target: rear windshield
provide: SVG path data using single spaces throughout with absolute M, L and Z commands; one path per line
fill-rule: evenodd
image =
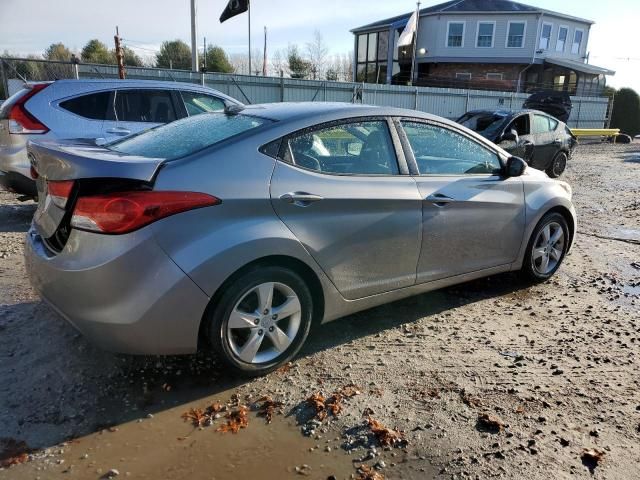
M 191 154 L 215 144 L 271 122 L 267 119 L 245 115 L 230 115 L 223 113 L 208 113 L 190 117 L 148 130 L 115 142 L 106 145 L 110 150 L 131 155 L 167 159 L 175 159 Z
M 504 121 L 505 121 L 506 115 L 492 112 L 482 112 L 480 113 L 467 113 L 457 120 L 459 123 L 468 128 L 481 134 L 486 137 L 491 135 L 497 132 Z

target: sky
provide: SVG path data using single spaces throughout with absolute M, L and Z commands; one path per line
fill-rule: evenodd
M 96 38 L 111 46 L 117 24 L 126 46 L 133 47 L 140 56 L 152 56 L 163 40 L 179 38 L 190 43 L 190 1 L 183 0 L 0 0 L 0 52 L 8 51 L 17 54 L 40 54 L 51 43 L 62 42 L 73 50 L 80 50 L 89 39 Z M 290 43 L 304 44 L 312 40 L 313 30 L 320 31 L 332 54 L 350 52 L 353 48 L 353 35 L 348 31 L 358 26 L 414 10 L 415 2 L 407 0 L 251 0 L 252 48 L 262 48 L 263 25 L 268 27 L 268 52 L 284 48 Z M 595 21 L 589 41 L 590 63 L 615 70 L 617 75 L 608 78 L 608 84 L 618 88 L 630 87 L 640 92 L 640 55 L 634 33 L 638 23 L 638 0 L 611 0 L 604 2 L 589 0 L 520 0 L 524 3 Z M 242 53 L 247 51 L 247 16 L 243 14 L 220 24 L 218 19 L 228 0 L 197 0 L 199 44 L 206 35 L 207 43 L 222 46 L 228 53 Z M 439 1 L 423 1 L 422 7 L 434 5 Z

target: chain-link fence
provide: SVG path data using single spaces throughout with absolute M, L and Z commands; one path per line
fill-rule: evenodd
M 466 88 L 417 87 L 411 86 L 328 81 L 213 73 L 202 73 L 186 71 L 143 67 L 126 67 L 127 79 L 161 80 L 202 84 L 218 90 L 248 104 L 294 101 L 317 101 L 354 102 L 414 109 L 454 119 L 472 109 L 519 109 L 528 95 L 509 91 L 473 90 Z M 56 62 L 32 59 L 0 58 L 0 91 L 0 98 L 4 98 L 22 87 L 25 81 L 48 81 L 67 78 L 93 78 L 118 79 L 118 69 L 116 65 L 101 65 L 66 62 Z M 611 101 L 605 97 L 572 97 L 573 109 L 568 123 L 570 127 L 591 128 L 602 128 L 607 125 Z

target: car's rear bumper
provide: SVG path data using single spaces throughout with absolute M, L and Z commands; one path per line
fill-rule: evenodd
M 148 228 L 125 235 L 101 235 L 73 230 L 63 251 L 54 256 L 32 226 L 27 236 L 25 250 L 26 267 L 32 285 L 49 304 L 89 339 L 103 348 L 114 352 L 136 354 L 179 354 L 196 352 L 199 326 L 209 299 L 160 248 Z
M 0 186 L 9 191 L 23 195 L 27 195 L 33 197 L 37 197 L 37 191 L 36 184 L 34 180 L 19 173 L 15 172 L 6 172 L 0 171 Z

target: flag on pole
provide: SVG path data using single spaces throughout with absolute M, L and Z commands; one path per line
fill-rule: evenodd
M 222 23 L 230 18 L 245 12 L 248 10 L 249 0 L 229 0 L 229 1 L 225 9 L 221 15 L 219 20 L 221 24 Z
M 418 9 L 412 15 L 408 21 L 405 27 L 398 40 L 398 46 L 406 46 L 410 45 L 413 41 L 413 36 L 416 31 L 417 27 Z

